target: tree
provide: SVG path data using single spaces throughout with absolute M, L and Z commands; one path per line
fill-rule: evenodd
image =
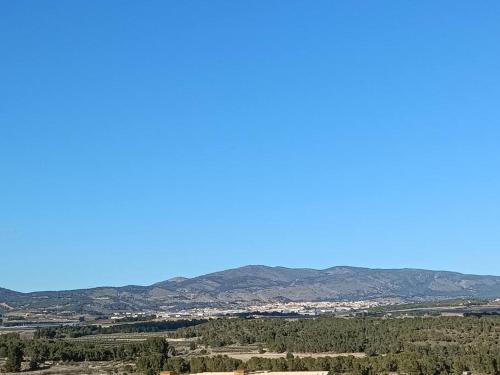
M 145 375 L 157 375 L 164 367 L 168 358 L 169 349 L 169 345 L 166 339 L 158 337 L 153 337 L 147 339 L 142 345 L 142 356 L 138 359 L 137 364 L 137 369 Z
M 20 372 L 23 358 L 23 349 L 21 343 L 17 342 L 11 342 L 7 349 L 7 360 L 5 364 L 5 368 L 6 372 Z
M 139 358 L 137 362 L 137 367 L 138 371 L 139 371 L 145 375 L 158 375 L 163 368 L 165 364 L 165 357 L 161 354 L 157 353 L 153 354 L 145 355 Z
M 184 358 L 180 357 L 174 357 L 176 358 L 171 358 L 167 359 L 165 366 L 164 364 L 164 369 L 178 373 L 186 373 L 190 371 L 189 364 Z

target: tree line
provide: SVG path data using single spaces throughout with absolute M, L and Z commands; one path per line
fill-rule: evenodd
M 103 334 L 130 333 L 159 332 L 179 329 L 179 328 L 192 326 L 208 322 L 206 319 L 181 319 L 183 320 L 161 321 L 153 321 L 124 324 L 118 324 L 104 327 L 99 325 L 66 326 L 43 328 L 37 329 L 35 333 L 35 338 L 45 338 L 49 339 L 60 338 L 75 338 L 92 335 Z
M 137 361 L 148 356 L 150 353 L 163 353 L 164 349 L 168 351 L 169 347 L 167 341 L 163 338 L 154 337 L 138 343 L 126 343 L 109 345 L 104 343 L 94 342 L 84 342 L 70 341 L 62 339 L 23 339 L 17 334 L 0 335 L 0 358 L 5 358 L 6 362 L 4 368 L 5 372 L 16 372 L 20 371 L 23 360 L 29 362 L 29 369 L 32 370 L 38 369 L 39 365 L 47 361 L 75 362 L 92 361 Z M 162 354 L 166 357 L 168 352 Z
M 220 319 L 170 332 L 169 336 L 197 338 L 197 345 L 217 347 L 235 344 L 258 344 L 263 349 L 276 352 L 289 352 L 284 358 L 264 358 L 256 356 L 245 362 L 225 356 L 213 356 L 203 355 L 204 351 L 181 356 L 177 354 L 164 338 L 150 338 L 142 342 L 123 343 L 83 342 L 40 335 L 33 339 L 23 339 L 15 334 L 0 335 L 0 358 L 5 358 L 5 371 L 20 371 L 23 359 L 32 370 L 45 361 L 120 361 L 135 362 L 137 370 L 146 375 L 156 375 L 163 369 L 184 373 L 194 373 L 208 371 L 232 371 L 241 367 L 253 371 L 265 370 L 278 371 L 322 370 L 335 374 L 370 375 L 397 372 L 412 375 L 436 375 L 459 374 L 465 370 L 483 374 L 500 375 L 500 317 L 450 317 L 393 319 L 355 318 L 350 319 L 323 317 L 314 320 L 254 319 Z M 351 355 L 334 357 L 296 357 L 293 352 L 363 352 L 367 355 L 361 359 Z
M 420 346 L 429 343 L 446 347 L 450 352 L 463 354 L 484 347 L 497 347 L 500 340 L 500 317 L 452 317 L 388 319 L 374 318 L 347 318 L 323 317 L 316 319 L 285 320 L 281 319 L 216 319 L 200 325 L 180 329 L 169 333 L 170 337 L 198 338 L 198 343 L 215 348 L 234 344 L 243 345 L 260 343 L 266 346 L 269 351 L 278 352 L 309 352 L 313 353 L 330 352 L 344 353 L 353 352 L 363 352 L 369 355 L 395 353 L 416 350 Z

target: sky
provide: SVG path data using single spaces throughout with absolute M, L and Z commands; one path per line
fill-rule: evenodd
M 389 268 L 411 267 L 500 275 L 500 3 L 496 1 L 250 1 L 119 1 L 77 0 L 73 1 L 21 0 L 0 2 L 0 287 L 21 291 L 70 289 L 104 285 L 149 284 L 176 276 L 192 276 L 249 264 L 321 268 L 343 265 Z

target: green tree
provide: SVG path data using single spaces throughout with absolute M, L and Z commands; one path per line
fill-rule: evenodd
M 23 358 L 23 348 L 20 342 L 11 342 L 7 349 L 7 360 L 5 364 L 5 372 L 20 372 Z
M 147 339 L 142 345 L 142 354 L 137 361 L 137 369 L 145 375 L 156 375 L 165 367 L 168 357 L 169 349 L 169 345 L 165 338 L 158 337 L 153 337 Z
M 137 370 L 145 375 L 158 375 L 160 371 L 164 368 L 165 362 L 165 356 L 156 352 L 155 354 L 150 354 L 142 356 L 138 359 L 137 364 Z

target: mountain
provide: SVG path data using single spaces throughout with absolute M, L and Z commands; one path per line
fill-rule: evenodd
M 244 305 L 274 301 L 324 301 L 392 298 L 408 301 L 470 297 L 500 297 L 500 276 L 484 276 L 463 274 L 454 272 L 416 269 L 376 269 L 353 267 L 334 267 L 321 270 L 302 268 L 271 267 L 258 265 L 253 265 L 213 273 L 192 278 L 177 277 L 148 286 L 101 287 L 75 290 L 22 293 L 0 288 L 0 305 L 7 306 L 17 309 L 36 309 L 98 313 L 117 311 L 126 311 L 152 310 L 165 308 L 172 309 L 207 306 Z

